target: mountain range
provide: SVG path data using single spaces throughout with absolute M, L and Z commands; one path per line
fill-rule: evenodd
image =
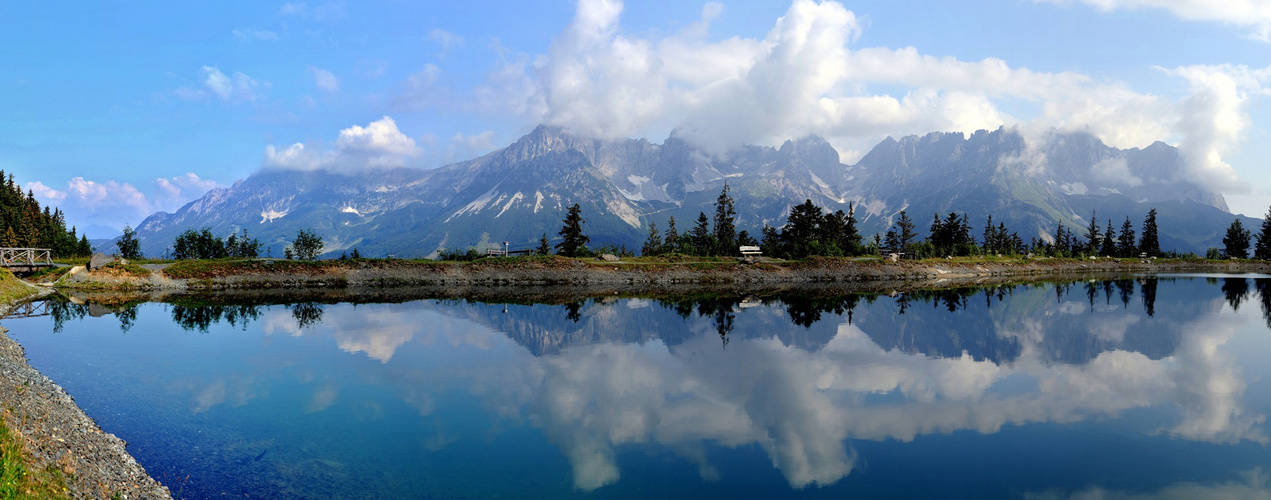
M 965 213 L 977 235 L 989 214 L 1025 239 L 1049 237 L 1061 223 L 1081 233 L 1093 211 L 1103 227 L 1110 218 L 1117 228 L 1128 216 L 1138 230 L 1149 208 L 1157 208 L 1162 248 L 1203 253 L 1208 246 L 1219 246 L 1226 227 L 1237 217 L 1249 228 L 1261 221 L 1229 213 L 1222 195 L 1188 179 L 1180 151 L 1160 141 L 1140 150 L 1108 147 L 1090 133 L 1054 133 L 1036 146 L 1011 129 L 887 138 L 852 165 L 841 164 L 839 152 L 817 135 L 787 141 L 779 147 L 744 146 L 722 156 L 709 154 L 674 136 L 657 145 L 645 139 L 598 140 L 574 135 L 556 127 L 540 126 L 507 147 L 470 160 L 433 169 L 395 168 L 357 171 L 265 169 L 226 188 L 216 188 L 172 213 L 154 213 L 135 229 L 145 255 L 163 256 L 181 231 L 206 227 L 222 237 L 243 229 L 264 243 L 266 253 L 277 257 L 300 228 L 313 230 L 324 238 L 324 256 L 337 256 L 356 247 L 363 256 L 424 257 L 446 249 L 480 248 L 506 241 L 512 249 L 531 249 L 544 234 L 554 242 L 568 206 L 580 204 L 593 247 L 605 244 L 639 249 L 651 223 L 663 232 L 673 216 L 681 233 L 690 229 L 700 212 L 713 215 L 713 204 L 726 182 L 736 203 L 737 227 L 757 236 L 763 225 L 781 226 L 791 206 L 808 199 L 830 211 L 855 207 L 863 235 L 885 232 L 904 209 L 924 233 L 931 214 Z

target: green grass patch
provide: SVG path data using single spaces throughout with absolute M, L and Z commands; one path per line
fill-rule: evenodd
M 37 292 L 25 284 L 10 272 L 4 269 L 0 269 L 0 304 L 13 303 Z
M 28 465 L 29 457 L 16 437 L 1 420 L 0 422 L 0 500 L 19 499 L 63 499 L 68 498 L 66 482 L 62 472 L 52 467 L 42 471 L 35 471 Z
M 131 277 L 146 278 L 151 275 L 151 271 L 134 263 L 123 264 L 122 262 L 116 261 L 103 266 L 98 270 L 93 271 L 99 273 L 104 273 L 110 275 Z

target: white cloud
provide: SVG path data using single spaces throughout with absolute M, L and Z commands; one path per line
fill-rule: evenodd
M 450 48 L 463 45 L 465 41 L 464 38 L 456 34 L 438 28 L 434 28 L 430 33 L 430 38 L 441 46 L 443 52 L 448 51 Z
M 213 66 L 204 66 L 200 69 L 202 75 L 198 86 L 188 86 L 179 88 L 173 92 L 179 97 L 191 100 L 217 99 L 223 102 L 249 102 L 256 101 L 259 96 L 257 90 L 263 84 L 241 72 L 235 72 L 231 75 L 227 75 L 218 68 Z
M 398 167 L 423 153 L 422 148 L 418 147 L 415 141 L 398 130 L 396 123 L 391 117 L 386 116 L 370 123 L 365 127 L 355 125 L 340 131 L 333 149 L 325 150 L 320 147 L 311 147 L 301 143 L 296 143 L 281 149 L 271 145 L 265 146 L 264 161 L 266 167 L 299 170 L 311 170 L 324 169 L 336 171 L 349 171 L 369 168 Z
M 1247 110 L 1249 98 L 1256 95 L 1266 95 L 1270 90 L 1263 85 L 1271 79 L 1271 66 L 1255 70 L 1244 66 L 1222 65 L 1218 66 L 1190 66 L 1177 68 L 1168 72 L 1184 79 L 1192 86 L 1193 93 L 1178 105 L 1176 130 L 1181 135 L 1180 148 L 1187 159 L 1193 175 L 1206 180 L 1211 185 L 1227 191 L 1244 191 L 1248 186 L 1240 180 L 1232 167 L 1223 160 L 1223 156 L 1231 152 L 1243 138 L 1251 123 Z
M 840 147 L 866 149 L 884 136 L 1016 127 L 1036 139 L 1053 129 L 1089 131 L 1115 147 L 1144 147 L 1159 139 L 1178 144 L 1187 156 L 1193 181 L 1228 191 L 1239 189 L 1238 176 L 1221 158 L 1238 144 L 1247 125 L 1248 96 L 1261 92 L 1266 73 L 1231 67 L 1175 69 L 1165 73 L 1192 83 L 1191 95 L 1180 100 L 1137 92 L 1122 83 L 1105 81 L 1077 72 L 1040 73 L 993 57 L 974 62 L 923 54 L 914 48 L 850 48 L 863 28 L 854 13 L 834 1 L 796 0 L 763 38 L 706 39 L 712 21 L 724 11 L 717 3 L 704 6 L 700 20 L 679 32 L 659 37 L 627 35 L 620 26 L 620 0 L 579 0 L 574 20 L 553 42 L 546 54 L 504 56 L 504 61 L 474 93 L 478 109 L 516 114 L 530 121 L 562 126 L 574 133 L 607 139 L 675 129 L 676 135 L 718 154 L 744 143 L 773 144 L 815 132 Z M 1033 104 L 1036 116 L 1013 116 L 1002 109 L 1003 102 Z
M 153 199 L 156 210 L 174 211 L 193 199 L 198 198 L 220 185 L 214 180 L 200 178 L 196 173 L 188 172 L 184 175 L 168 178 L 157 178 L 154 183 L 161 193 Z
M 60 191 L 44 185 L 44 184 L 38 181 L 33 181 L 25 186 L 29 191 L 33 192 L 36 197 L 47 200 L 56 202 L 64 200 L 67 196 L 66 192 Z
M 1263 41 L 1271 41 L 1271 5 L 1264 0 L 1076 0 L 1105 11 L 1147 9 L 1164 9 L 1182 20 L 1195 21 L 1219 22 L 1253 29 L 1250 37 Z M 1063 4 L 1070 4 L 1075 0 L 1033 0 L 1037 2 L 1045 2 Z
M 236 29 L 231 32 L 236 38 L 243 39 L 254 39 L 268 41 L 275 41 L 279 39 L 279 35 L 275 32 L 267 30 L 247 29 Z
M 472 135 L 465 135 L 461 133 L 457 133 L 450 138 L 444 161 L 450 161 L 461 160 L 476 157 L 497 149 L 494 132 L 488 130 Z
M 327 93 L 336 93 L 339 89 L 340 83 L 336 76 L 329 71 L 312 66 L 309 66 L 308 71 L 314 82 L 317 87 Z

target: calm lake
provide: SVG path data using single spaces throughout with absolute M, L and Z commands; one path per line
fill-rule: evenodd
M 2 320 L 37 369 L 64 387 L 104 430 L 120 436 L 141 464 L 180 497 L 397 498 L 513 497 L 653 498 L 762 497 L 1010 498 L 1267 496 L 1271 462 L 1266 415 L 1271 412 L 1271 276 L 1172 276 L 882 295 L 782 294 L 768 296 L 592 299 L 562 304 L 513 304 L 433 300 L 373 304 L 323 303 L 212 306 L 147 303 L 106 306 L 58 300 L 48 304 L 51 316 Z

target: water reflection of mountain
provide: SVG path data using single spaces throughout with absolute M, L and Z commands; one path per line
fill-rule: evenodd
M 1161 359 L 1175 352 L 1184 333 L 1181 325 L 1210 313 L 1223 292 L 1201 280 L 1180 279 L 1164 293 L 1156 293 L 1160 278 L 1144 278 L 1021 286 L 1005 286 L 906 293 L 894 297 L 873 295 L 817 296 L 793 294 L 743 298 L 702 297 L 673 300 L 636 299 L 589 301 L 559 306 L 468 303 L 459 308 L 450 303 L 438 310 L 474 321 L 504 333 L 537 356 L 555 354 L 571 346 L 607 342 L 644 344 L 655 339 L 673 347 L 697 335 L 716 334 L 727 340 L 775 338 L 785 345 L 809 351 L 819 351 L 837 335 L 840 324 L 853 323 L 881 348 L 937 358 L 969 357 L 1001 364 L 1018 360 L 1026 346 L 1039 351 L 1039 359 L 1049 363 L 1084 364 L 1105 352 L 1119 350 L 1141 353 L 1151 359 Z M 1271 292 L 1271 280 L 1265 286 L 1246 289 Z M 1257 295 L 1271 311 L 1271 301 L 1260 298 L 1271 293 Z
M 782 293 L 758 297 L 715 295 L 652 299 L 587 299 L 565 304 L 504 304 L 469 301 L 424 301 L 425 307 L 481 324 L 504 333 L 536 356 L 556 354 L 571 346 L 601 343 L 631 343 L 643 345 L 656 340 L 672 347 L 698 335 L 718 335 L 724 348 L 730 340 L 775 338 L 784 345 L 812 352 L 822 349 L 838 334 L 840 324 L 853 323 L 881 348 L 936 358 L 968 357 L 1001 365 L 1018 359 L 1026 347 L 1037 350 L 1044 362 L 1083 364 L 1108 351 L 1126 350 L 1158 360 L 1175 352 L 1183 333 L 1179 325 L 1210 313 L 1216 300 L 1223 299 L 1234 308 L 1256 301 L 1271 319 L 1271 279 L 1223 278 L 1219 280 L 1143 278 L 911 292 L 893 296 Z M 188 330 L 206 332 L 211 325 L 222 322 L 237 327 L 259 319 L 259 305 L 167 305 L 174 321 Z M 60 300 L 50 309 L 57 326 L 67 319 L 115 314 L 125 332 L 133 325 L 137 301 L 79 304 Z M 322 321 L 322 306 L 315 302 L 285 305 L 301 329 Z M 1176 282 L 1158 295 L 1157 286 L 1161 280 Z

